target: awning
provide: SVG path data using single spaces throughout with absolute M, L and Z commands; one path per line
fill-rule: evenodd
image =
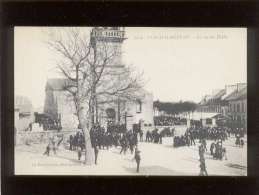
M 219 113 L 213 113 L 197 112 L 193 112 L 195 113 L 190 113 L 190 117 L 187 116 L 187 120 L 189 118 L 190 120 L 194 120 L 209 119 L 215 118 L 217 119 L 221 117 L 225 117 L 221 114 Z

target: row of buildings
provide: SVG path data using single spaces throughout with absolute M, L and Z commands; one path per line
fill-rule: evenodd
M 231 125 L 236 126 L 246 127 L 247 121 L 247 84 L 245 83 L 239 83 L 231 85 L 226 85 L 224 89 L 215 90 L 209 95 L 205 95 L 199 104 L 197 111 L 203 113 L 219 113 L 221 114 L 228 119 L 228 123 Z

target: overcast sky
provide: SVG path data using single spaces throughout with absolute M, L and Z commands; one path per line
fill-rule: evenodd
M 238 82 L 246 82 L 247 78 L 246 32 L 246 28 L 162 28 L 126 27 L 126 34 L 127 38 L 123 44 L 123 61 L 127 64 L 131 64 L 137 67 L 140 71 L 144 70 L 144 76 L 147 81 L 145 88 L 154 94 L 154 100 L 169 101 L 189 100 L 199 102 L 204 95 L 209 94 L 215 89 L 220 89 L 224 88 L 226 84 L 234 84 Z M 15 94 L 27 96 L 31 100 L 34 107 L 41 107 L 44 105 L 45 93 L 45 85 L 48 78 L 54 78 L 59 76 L 54 69 L 56 65 L 56 57 L 54 53 L 49 50 L 45 42 L 47 38 L 46 33 L 47 27 L 15 27 Z M 88 32 L 91 28 L 83 28 Z

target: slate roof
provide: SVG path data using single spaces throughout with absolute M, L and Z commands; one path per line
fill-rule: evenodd
M 49 79 L 47 80 L 46 89 L 49 89 L 57 91 L 58 90 L 64 90 L 64 87 L 73 84 L 71 83 L 73 82 L 68 79 L 59 78 L 55 78 L 53 79 Z
M 247 87 L 244 88 L 239 91 L 236 90 L 230 94 L 230 95 L 225 98 L 225 100 L 229 101 L 233 101 L 237 100 L 246 99 L 247 97 Z
M 218 99 L 222 97 L 226 92 L 225 93 L 225 89 L 221 89 L 219 92 L 214 95 L 211 99 Z

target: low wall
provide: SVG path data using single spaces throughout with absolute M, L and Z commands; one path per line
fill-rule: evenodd
M 23 131 L 28 128 L 30 123 L 34 122 L 34 121 L 33 117 L 29 116 L 31 117 L 24 117 L 19 119 L 15 121 L 15 126 L 18 132 L 19 131 Z
M 59 137 L 63 136 L 64 137 L 63 140 L 64 143 L 68 141 L 69 139 L 69 137 L 72 133 L 73 135 L 78 131 L 76 130 L 72 130 L 62 131 L 58 132 L 57 130 L 52 130 L 48 131 L 35 132 L 31 131 L 21 131 L 16 133 L 16 141 L 15 139 L 16 145 L 31 144 L 35 144 L 48 143 L 49 138 L 54 135 L 56 135 Z

